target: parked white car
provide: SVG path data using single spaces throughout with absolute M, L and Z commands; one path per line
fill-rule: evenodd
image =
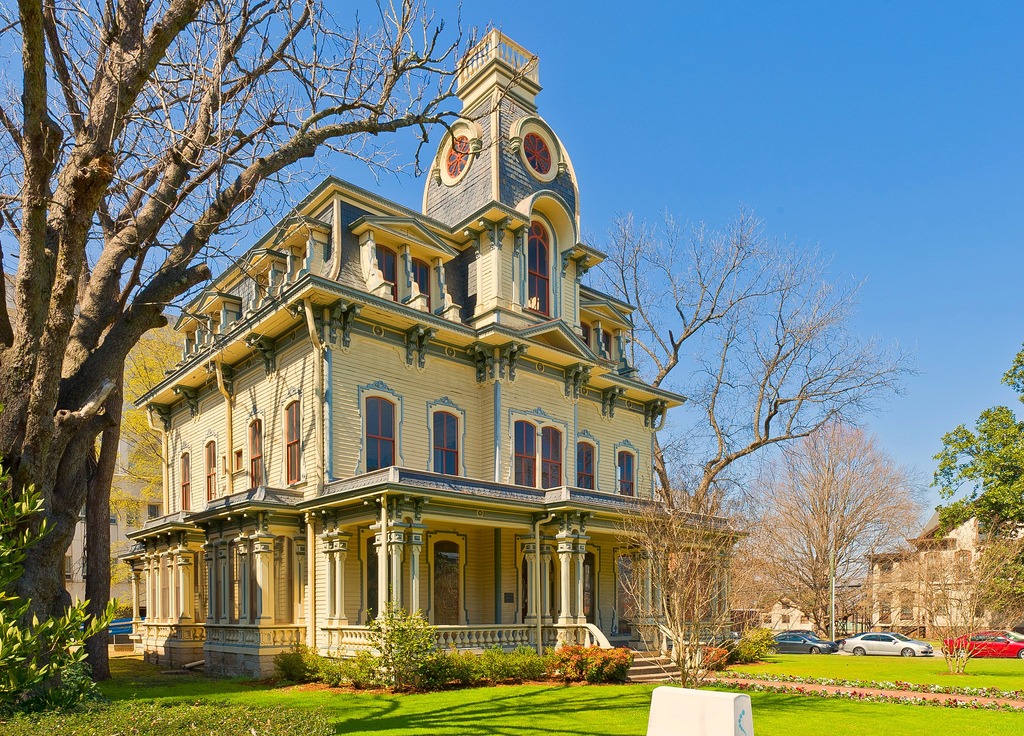
M 840 643 L 840 650 L 857 656 L 870 655 L 884 655 L 910 657 L 919 656 L 933 656 L 934 652 L 932 646 L 926 642 L 912 639 L 901 634 L 893 632 L 870 632 L 848 637 Z

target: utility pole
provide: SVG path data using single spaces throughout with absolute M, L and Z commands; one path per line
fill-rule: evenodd
M 830 641 L 835 641 L 835 603 L 836 581 L 836 570 L 835 551 L 833 547 L 830 553 Z

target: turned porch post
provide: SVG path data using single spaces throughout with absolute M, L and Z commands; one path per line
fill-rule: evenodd
M 131 583 L 132 607 L 132 617 L 133 623 L 137 623 L 141 620 L 140 611 L 140 598 L 141 592 L 140 587 L 141 577 L 142 573 L 133 562 L 131 569 L 130 577 Z
M 194 618 L 194 576 L 193 553 L 187 548 L 183 547 L 179 549 L 176 559 L 177 563 L 178 605 L 178 620 L 191 622 Z
M 573 615 L 570 597 L 572 560 L 573 554 L 573 543 L 571 539 L 564 538 L 559 540 L 557 548 L 560 566 L 559 593 L 559 607 L 558 624 L 562 625 L 569 624 Z
M 410 582 L 410 594 L 409 609 L 411 613 L 421 610 L 420 591 L 420 560 L 424 539 L 423 528 L 415 527 L 410 531 L 407 543 L 410 554 L 410 564 L 409 568 Z
M 254 567 L 257 590 L 256 600 L 257 606 L 255 618 L 250 614 L 257 624 L 262 625 L 272 624 L 275 618 L 273 590 L 273 550 L 274 536 L 264 533 L 254 537 L 252 543 L 252 563 Z

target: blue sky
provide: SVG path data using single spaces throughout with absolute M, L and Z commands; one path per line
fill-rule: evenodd
M 920 374 L 907 380 L 906 392 L 865 422 L 889 451 L 929 480 L 942 433 L 974 419 L 985 406 L 1015 403 L 1015 396 L 998 381 L 1024 340 L 1024 297 L 1019 270 L 1024 210 L 1024 3 L 859 2 L 855 3 L 645 3 L 639 11 L 623 3 L 521 1 L 465 4 L 462 11 L 464 25 L 496 25 L 540 58 L 540 110 L 568 147 L 580 182 L 584 234 L 600 248 L 615 214 L 629 212 L 655 221 L 666 208 L 679 218 L 721 226 L 744 204 L 754 209 L 773 234 L 834 255 L 835 276 L 866 279 L 857 328 L 912 349 Z M 388 178 L 378 184 L 350 163 L 337 173 L 418 208 L 420 181 Z M 452 3 L 433 4 L 440 13 L 454 17 Z

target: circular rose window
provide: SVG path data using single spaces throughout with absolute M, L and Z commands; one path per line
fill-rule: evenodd
M 446 161 L 446 168 L 448 176 L 452 179 L 457 179 L 465 169 L 470 155 L 470 146 L 468 138 L 463 135 L 454 139 L 449 148 Z
M 543 176 L 550 172 L 551 168 L 552 159 L 550 151 L 544 139 L 534 133 L 528 133 L 523 140 L 523 151 L 527 161 L 532 168 L 539 174 Z

